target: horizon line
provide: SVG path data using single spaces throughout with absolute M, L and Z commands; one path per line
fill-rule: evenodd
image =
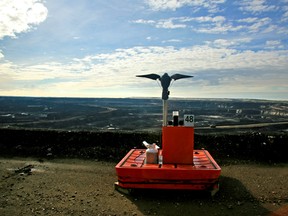
M 46 98 L 65 99 L 156 99 L 163 100 L 159 97 L 145 97 L 141 96 L 137 97 L 138 96 L 128 97 L 92 97 L 66 96 L 19 96 L 11 95 L 13 96 L 1 95 L 0 96 L 1 97 L 10 98 L 8 97 L 15 98 Z M 283 102 L 288 102 L 288 99 L 274 99 L 254 98 L 244 98 L 234 97 L 236 98 L 230 97 L 222 97 L 224 98 L 216 97 L 201 97 L 197 98 L 185 97 L 170 97 L 169 100 L 217 100 L 227 100 L 225 101 L 232 100 L 236 100 L 249 101 L 253 100 L 262 101 L 271 101 L 278 102 L 276 101 Z

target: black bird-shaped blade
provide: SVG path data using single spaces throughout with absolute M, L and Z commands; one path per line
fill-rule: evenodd
M 194 76 L 178 74 L 173 74 L 175 75 L 169 76 L 166 72 L 165 74 L 161 76 L 157 74 L 138 75 L 135 77 L 141 77 L 148 78 L 154 80 L 158 80 L 159 78 L 162 88 L 162 99 L 164 100 L 168 100 L 169 94 L 170 93 L 168 89 L 170 85 L 172 79 L 176 80 L 184 78 L 189 78 Z
M 178 79 L 187 78 L 193 77 L 194 76 L 186 75 L 179 74 L 175 74 L 171 76 L 171 79 L 178 80 Z
M 138 75 L 135 77 L 143 77 L 155 80 L 162 78 L 157 74 L 148 74 L 146 75 Z

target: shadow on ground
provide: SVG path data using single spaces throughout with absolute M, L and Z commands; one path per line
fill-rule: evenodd
M 158 190 L 137 189 L 132 191 L 129 195 L 124 195 L 133 202 L 144 215 L 158 215 L 172 216 L 182 215 L 180 216 L 189 215 L 198 215 L 207 216 L 213 215 L 217 216 L 230 215 L 268 215 L 269 211 L 262 207 L 260 203 L 254 198 L 239 180 L 229 177 L 221 176 L 220 181 L 221 183 L 219 192 L 213 197 L 210 196 L 210 193 L 201 191 Z

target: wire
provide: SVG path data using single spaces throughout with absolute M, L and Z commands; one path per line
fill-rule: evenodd
M 175 81 L 173 78 L 171 85 L 170 83 L 170 87 L 172 87 L 172 86 Z
M 158 79 L 156 80 L 159 87 L 162 88 Z

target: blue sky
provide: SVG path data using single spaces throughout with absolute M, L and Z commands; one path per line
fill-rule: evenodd
M 246 98 L 288 100 L 288 0 L 120 0 L 45 0 L 2 0 L 0 4 L 0 95 L 11 96 L 93 97 L 160 97 L 161 90 L 155 81 L 135 77 L 136 75 L 154 73 L 162 75 L 178 73 L 195 76 L 191 79 L 176 80 L 170 89 L 172 97 L 205 98 Z

